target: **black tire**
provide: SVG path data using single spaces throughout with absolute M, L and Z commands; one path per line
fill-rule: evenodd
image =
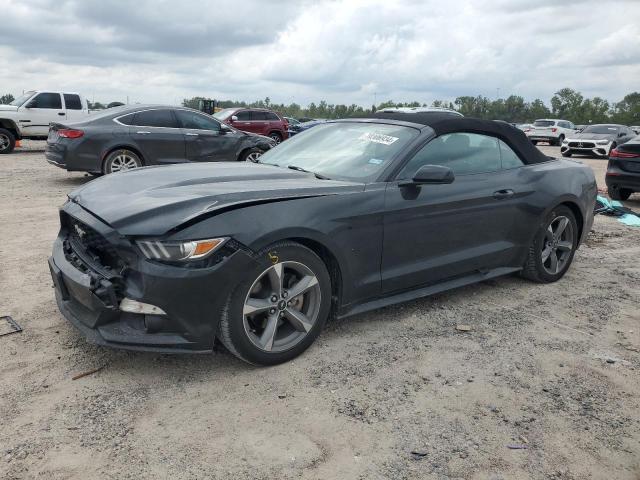
M 264 153 L 261 149 L 257 148 L 246 149 L 240 156 L 238 160 L 243 162 L 246 161 L 250 161 L 256 163 L 258 158 Z
M 278 132 L 274 131 L 269 134 L 269 137 L 273 139 L 276 143 L 277 144 L 281 143 L 283 139 L 283 136 Z
M 627 201 L 630 196 L 633 193 L 631 189 L 617 188 L 612 188 L 608 190 L 609 195 L 611 199 L 621 201 Z
M 571 157 L 572 155 L 573 154 L 569 151 L 565 151 L 567 152 L 561 152 L 561 155 L 564 157 Z
M 10 131 L 4 128 L 0 128 L 0 154 L 9 154 L 14 150 L 16 141 L 14 134 Z
M 531 140 L 531 141 L 533 145 L 537 145 L 538 143 L 538 141 L 536 140 Z
M 557 146 L 561 146 L 563 141 L 564 141 L 565 137 L 562 133 L 555 142 L 554 144 Z
M 137 153 L 125 148 L 121 148 L 113 151 L 108 155 L 104 161 L 103 170 L 103 174 L 109 174 L 141 167 L 143 166 L 143 161 Z M 131 166 L 124 168 L 124 166 L 117 168 L 117 165 L 124 165 L 126 164 Z
M 570 266 L 572 262 L 578 242 L 578 237 L 579 233 L 575 216 L 572 210 L 564 205 L 561 205 L 556 207 L 547 215 L 537 231 L 530 247 L 524 267 L 520 275 L 530 280 L 541 283 L 552 283 L 562 278 Z M 572 233 L 571 244 L 571 248 L 561 269 L 555 273 L 550 273 L 545 266 L 542 259 L 543 251 L 547 246 L 547 232 L 549 227 L 554 221 L 562 217 L 568 218 Z
M 246 273 L 245 280 L 240 283 L 230 295 L 222 312 L 217 337 L 231 353 L 242 360 L 251 364 L 265 366 L 274 365 L 288 361 L 299 355 L 309 347 L 320 333 L 329 315 L 331 307 L 331 280 L 324 262 L 311 250 L 304 246 L 290 241 L 282 241 L 263 250 L 256 255 L 257 266 Z M 286 266 L 287 262 L 305 266 L 315 275 L 317 282 L 316 291 L 320 293 L 316 306 L 318 312 L 312 327 L 305 333 L 300 333 L 300 339 L 289 348 L 278 351 L 266 351 L 256 346 L 245 326 L 249 320 L 245 320 L 245 302 L 256 287 L 256 283 L 271 268 L 279 264 Z M 290 324 L 285 326 L 285 320 L 278 320 L 279 327 L 291 328 Z M 267 293 L 265 299 L 269 301 L 271 293 Z M 274 306 L 280 304 L 279 300 Z M 267 329 L 266 325 L 262 333 Z M 260 335 L 256 332 L 256 338 Z

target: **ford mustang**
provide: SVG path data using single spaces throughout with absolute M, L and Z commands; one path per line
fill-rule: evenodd
M 578 162 L 544 156 L 521 131 L 503 122 L 478 120 L 440 113 L 385 113 L 369 118 L 332 121 L 319 125 L 266 152 L 257 162 L 215 163 L 145 167 L 100 178 L 72 192 L 60 212 L 61 226 L 49 263 L 59 309 L 90 341 L 111 347 L 164 352 L 209 352 L 218 339 L 231 353 L 252 364 L 269 365 L 287 361 L 302 353 L 318 336 L 329 317 L 344 317 L 515 272 L 535 282 L 553 282 L 562 278 L 592 224 L 597 187 L 591 170 Z

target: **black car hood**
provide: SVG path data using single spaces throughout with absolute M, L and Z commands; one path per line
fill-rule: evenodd
M 616 138 L 617 133 L 606 134 L 590 133 L 578 133 L 573 135 L 569 135 L 568 138 L 574 140 L 572 139 L 581 140 L 612 140 Z
M 93 181 L 69 194 L 69 198 L 124 235 L 162 235 L 173 229 L 202 215 L 209 215 L 235 208 L 268 202 L 363 191 L 365 185 L 358 183 L 317 179 L 314 175 L 278 167 L 247 162 L 223 162 L 219 163 L 190 164 L 140 168 L 127 172 L 112 174 Z

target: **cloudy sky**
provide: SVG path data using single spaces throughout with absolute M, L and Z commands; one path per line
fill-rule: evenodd
M 61 89 L 78 91 L 97 101 L 126 100 L 149 103 L 179 103 L 182 98 L 199 95 L 212 98 L 252 100 L 269 97 L 275 102 L 306 104 L 323 99 L 333 103 L 369 105 L 376 100 L 430 102 L 465 95 L 507 96 L 512 93 L 548 101 L 555 91 L 565 86 L 616 101 L 629 92 L 640 89 L 640 0 L 475 0 L 471 1 L 365 0 L 308 1 L 304 0 L 136 0 L 1 0 L 0 55 L 0 93 L 20 94 L 24 89 Z

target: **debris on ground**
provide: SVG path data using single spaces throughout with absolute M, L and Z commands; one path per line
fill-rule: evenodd
M 513 445 L 507 445 L 508 450 L 509 449 L 516 450 L 528 449 L 528 446 L 526 445 L 519 445 L 515 444 Z
M 596 205 L 594 211 L 595 214 L 603 214 L 617 217 L 620 222 L 628 226 L 640 226 L 640 215 L 632 210 L 626 207 L 620 202 L 615 200 L 611 200 L 605 197 L 599 195 L 597 196 Z
M 0 316 L 0 321 L 5 321 L 0 323 L 0 336 L 3 336 L 23 331 L 22 327 L 10 316 Z
M 472 329 L 471 325 L 459 324 L 455 327 L 457 331 L 466 332 L 471 331 Z
M 72 377 L 72 380 L 77 380 L 84 377 L 94 374 L 102 370 L 105 366 L 104 365 L 95 369 L 84 372 L 76 375 Z

